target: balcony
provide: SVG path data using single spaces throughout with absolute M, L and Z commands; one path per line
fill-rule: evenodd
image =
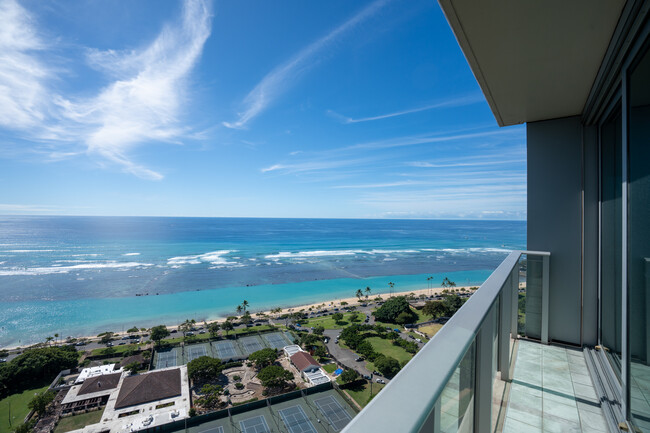
M 545 252 L 513 251 L 476 292 L 438 333 L 360 414 L 345 428 L 343 432 L 445 432 L 579 432 L 608 431 L 587 367 L 582 350 L 548 345 L 549 298 L 548 292 L 550 254 Z

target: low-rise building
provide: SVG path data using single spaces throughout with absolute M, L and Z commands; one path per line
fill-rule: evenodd
M 297 345 L 293 345 L 284 347 L 285 353 L 292 363 L 301 374 L 303 378 L 313 385 L 317 385 L 329 382 L 330 379 L 317 361 L 308 353 L 304 351 Z

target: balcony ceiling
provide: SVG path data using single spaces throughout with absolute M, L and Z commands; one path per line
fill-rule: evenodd
M 441 6 L 499 125 L 503 126 L 581 114 L 625 2 L 624 0 L 548 0 L 544 1 L 516 0 L 479 1 L 473 0 L 438 0 Z

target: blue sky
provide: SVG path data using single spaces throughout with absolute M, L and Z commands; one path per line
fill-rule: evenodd
M 0 214 L 139 215 L 256 217 L 394 218 L 469 218 L 526 219 L 525 127 L 499 128 L 437 3 L 431 0 L 350 2 L 258 1 L 173 2 L 0 0 Z

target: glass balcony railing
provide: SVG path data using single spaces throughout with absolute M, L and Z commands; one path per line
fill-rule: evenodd
M 344 428 L 343 433 L 392 432 L 492 432 L 497 421 L 493 415 L 493 391 L 498 372 L 502 381 L 511 381 L 514 364 L 513 347 L 518 334 L 538 339 L 546 343 L 548 339 L 548 282 L 550 253 L 529 251 L 513 251 L 501 264 L 463 306 L 378 395 Z

